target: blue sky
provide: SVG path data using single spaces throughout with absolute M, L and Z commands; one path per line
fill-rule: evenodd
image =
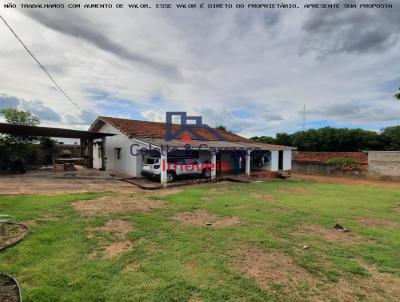
M 57 91 L 8 30 L 0 23 L 0 63 L 1 71 L 0 108 L 11 106 L 34 112 L 45 125 L 86 129 L 97 115 L 104 115 L 144 120 L 165 121 L 165 111 L 187 111 L 189 115 L 202 115 L 205 122 L 213 126 L 221 124 L 243 136 L 274 135 L 278 132 L 294 132 L 302 129 L 302 110 L 306 104 L 306 128 L 329 126 L 342 127 L 358 127 L 374 130 L 399 123 L 400 104 L 392 98 L 400 84 L 400 5 L 395 4 L 393 9 L 347 9 L 328 10 L 293 9 L 171 10 L 73 10 L 3 9 L 2 14 L 30 48 L 85 113 L 74 107 Z

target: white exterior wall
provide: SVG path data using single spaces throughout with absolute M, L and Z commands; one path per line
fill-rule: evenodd
M 101 145 L 95 143 L 99 141 L 94 141 L 93 146 L 93 168 L 98 169 L 100 169 L 102 166 L 102 159 L 103 158 L 99 157 L 99 150 L 101 147 Z M 101 142 L 100 140 L 99 142 Z
M 279 169 L 279 151 L 277 150 L 271 150 L 271 171 L 278 171 Z
M 115 136 L 110 136 L 106 138 L 105 148 L 106 166 L 106 171 L 114 171 L 123 173 L 129 175 L 133 177 L 141 177 L 142 163 L 142 155 L 134 156 L 131 154 L 131 148 L 132 144 L 138 144 L 139 146 L 132 149 L 133 153 L 136 153 L 137 150 L 148 146 L 134 139 L 130 139 L 124 134 L 117 129 L 106 123 L 99 131 L 100 132 L 116 134 Z M 98 151 L 97 146 L 93 148 L 94 162 L 94 167 L 99 168 L 101 167 L 101 159 L 98 158 Z M 117 159 L 116 152 L 116 148 L 121 148 L 120 159 Z
M 291 170 L 292 158 L 292 150 L 284 150 L 283 153 L 283 169 L 284 171 L 288 171 Z

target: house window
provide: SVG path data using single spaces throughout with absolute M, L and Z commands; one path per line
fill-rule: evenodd
M 115 158 L 118 160 L 122 159 L 121 158 L 121 148 L 116 148 L 114 149 L 115 153 Z

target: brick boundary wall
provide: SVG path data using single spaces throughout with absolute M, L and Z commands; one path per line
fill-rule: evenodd
M 368 177 L 368 154 L 363 152 L 304 152 L 298 151 L 293 153 L 292 171 L 295 173 L 317 175 L 341 176 L 352 177 Z M 355 164 L 343 165 L 333 165 L 325 163 L 328 160 L 336 159 L 339 158 L 349 158 L 359 162 Z

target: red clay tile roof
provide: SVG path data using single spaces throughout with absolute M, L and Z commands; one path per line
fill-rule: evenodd
M 160 138 L 164 139 L 166 135 L 165 123 L 144 121 L 100 116 L 96 121 L 91 127 L 91 131 L 99 131 L 103 125 L 101 121 L 105 122 L 111 125 L 119 130 L 128 136 L 133 137 Z M 218 129 L 214 128 L 218 133 L 224 137 L 226 141 L 237 142 L 254 142 L 246 138 Z M 202 136 L 206 139 L 212 141 L 216 141 L 220 140 L 204 128 L 195 128 L 196 132 Z M 173 131 L 177 131 L 181 125 L 175 124 L 173 126 Z M 182 133 L 180 138 L 189 136 L 194 139 L 189 133 Z
M 325 161 L 337 158 L 349 158 L 353 159 L 362 164 L 368 164 L 368 154 L 363 152 L 303 152 L 299 151 L 294 153 L 293 160 L 297 162 L 320 163 L 324 163 Z

